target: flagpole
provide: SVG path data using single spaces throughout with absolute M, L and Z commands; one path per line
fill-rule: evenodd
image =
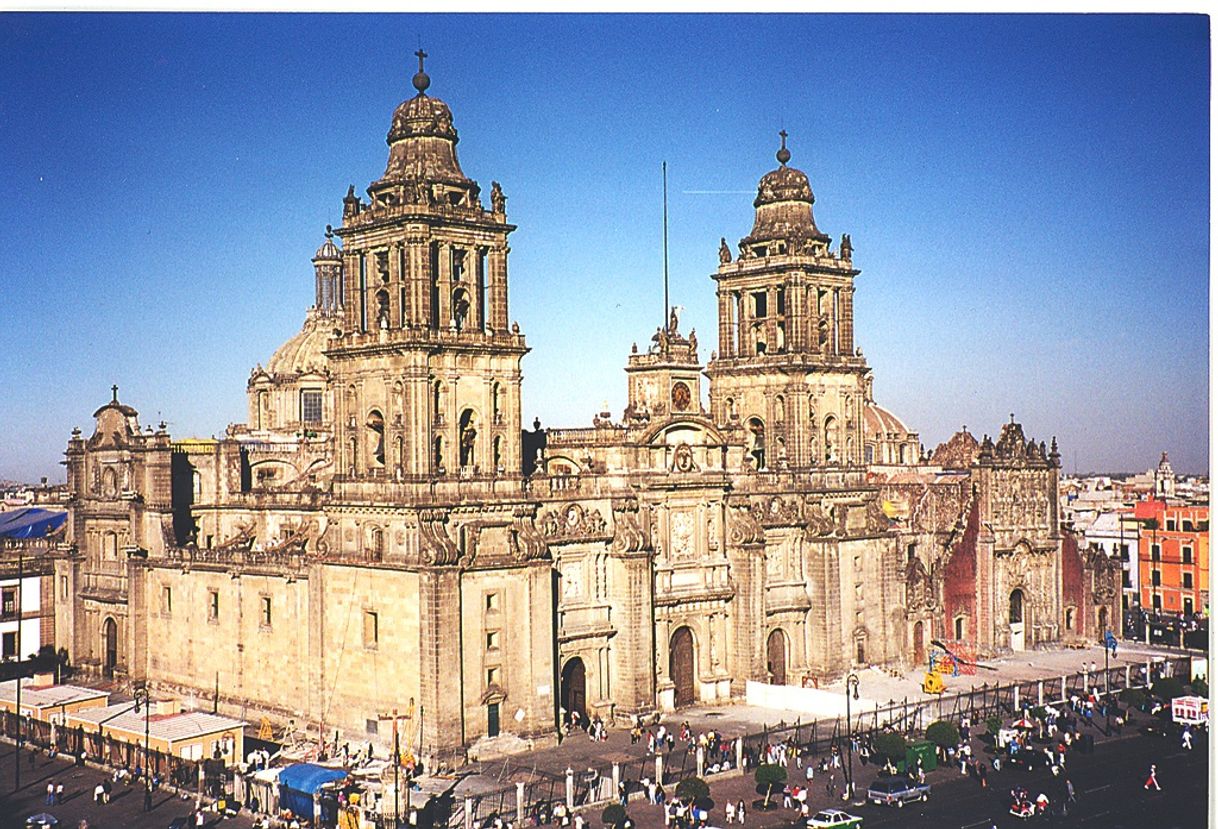
M 664 305 L 662 317 L 662 330 L 668 330 L 669 302 L 668 242 L 667 184 L 666 167 L 666 160 L 662 164 L 663 208 L 663 262 L 664 284 Z

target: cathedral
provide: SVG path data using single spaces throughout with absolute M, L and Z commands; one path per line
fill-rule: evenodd
M 525 428 L 520 404 L 525 335 L 509 315 L 509 223 L 503 189 L 492 181 L 488 198 L 457 162 L 458 135 L 449 105 L 432 95 L 420 52 L 414 92 L 391 116 L 387 167 L 362 195 L 348 189 L 341 216 L 311 259 L 317 294 L 301 329 L 248 377 L 248 416 L 218 439 L 180 438 L 141 422 L 115 389 L 95 414 L 92 435 L 74 430 L 65 451 L 71 516 L 57 571 L 56 641 L 83 670 L 153 686 L 233 713 L 386 744 L 386 712 L 402 713 L 409 746 L 426 756 L 453 753 L 500 733 L 541 741 L 554 737 L 564 711 L 618 716 L 742 698 L 746 680 L 795 685 L 830 679 L 857 667 L 924 665 L 933 639 L 985 655 L 1096 638 L 1117 618 L 1120 566 L 1080 546 L 1058 525 L 1058 447 L 1026 436 L 1015 418 L 979 441 L 964 428 L 932 452 L 923 452 L 918 435 L 872 398 L 872 373 L 853 329 L 855 264 L 849 234 L 835 241 L 815 224 L 813 192 L 782 137 L 776 167 L 759 178 L 753 226 L 734 248 L 721 238 L 714 273 L 719 326 L 704 344 L 674 316 L 624 356 L 628 404 L 620 418 L 601 412 L 586 428 Z

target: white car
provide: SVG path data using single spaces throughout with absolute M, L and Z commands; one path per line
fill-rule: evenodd
M 862 826 L 863 819 L 840 810 L 832 809 L 827 809 L 818 812 L 811 816 L 806 823 L 807 829 L 855 829 Z

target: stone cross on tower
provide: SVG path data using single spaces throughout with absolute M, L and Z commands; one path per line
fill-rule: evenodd
M 779 150 L 776 155 L 777 160 L 784 166 L 791 157 L 790 151 L 786 148 L 785 143 L 788 134 L 786 133 L 785 128 L 779 131 L 781 142 L 780 150 Z
M 117 402 L 117 396 L 118 388 L 117 384 L 112 385 L 112 402 Z

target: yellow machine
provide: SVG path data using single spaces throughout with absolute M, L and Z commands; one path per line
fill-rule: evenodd
M 922 686 L 924 692 L 930 694 L 941 694 L 945 691 L 946 687 L 942 677 L 938 672 L 929 672 L 925 674 Z

